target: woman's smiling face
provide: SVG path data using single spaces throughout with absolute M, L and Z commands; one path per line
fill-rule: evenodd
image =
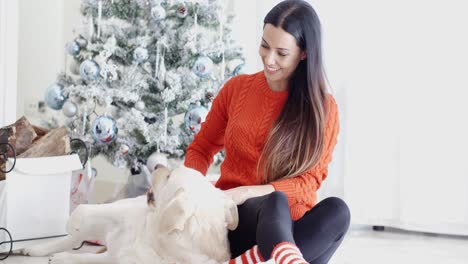
M 281 28 L 273 26 L 272 24 L 266 24 L 264 28 L 263 35 L 259 50 L 259 54 L 263 62 L 265 75 L 271 89 L 276 90 L 282 90 L 287 89 L 287 84 L 289 79 L 296 68 L 300 61 L 306 57 L 305 52 L 301 50 L 293 36 Z

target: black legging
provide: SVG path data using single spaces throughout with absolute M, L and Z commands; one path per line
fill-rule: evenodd
M 236 230 L 229 232 L 229 238 L 232 258 L 236 257 L 257 244 L 263 257 L 267 260 L 270 256 L 275 245 L 285 241 L 295 243 L 300 249 L 306 261 L 316 264 L 322 264 L 327 263 L 342 241 L 350 223 L 350 213 L 348 207 L 343 200 L 335 197 L 326 198 L 315 206 L 297 221 L 292 221 L 290 213 L 287 198 L 284 193 L 276 191 L 267 195 L 250 199 L 238 207 L 239 217 L 239 224 Z

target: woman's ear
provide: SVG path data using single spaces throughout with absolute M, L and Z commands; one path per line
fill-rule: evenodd
M 301 58 L 300 56 L 301 60 L 303 60 L 307 58 L 307 53 L 305 51 L 301 51 Z

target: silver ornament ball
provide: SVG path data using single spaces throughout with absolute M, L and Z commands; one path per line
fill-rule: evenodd
M 63 112 L 65 116 L 70 117 L 68 118 L 74 117 L 77 113 L 77 108 L 76 104 L 70 101 L 66 101 L 63 106 L 62 109 Z
M 51 109 L 58 110 L 62 109 L 63 106 L 66 100 L 67 99 L 63 93 L 63 86 L 59 84 L 55 83 L 48 87 L 45 93 L 45 97 L 44 98 L 46 103 Z

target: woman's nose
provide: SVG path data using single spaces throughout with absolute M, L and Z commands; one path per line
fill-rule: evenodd
M 269 54 L 266 55 L 265 60 L 266 64 L 269 65 L 274 65 L 275 63 L 275 58 L 274 54 L 269 53 Z

